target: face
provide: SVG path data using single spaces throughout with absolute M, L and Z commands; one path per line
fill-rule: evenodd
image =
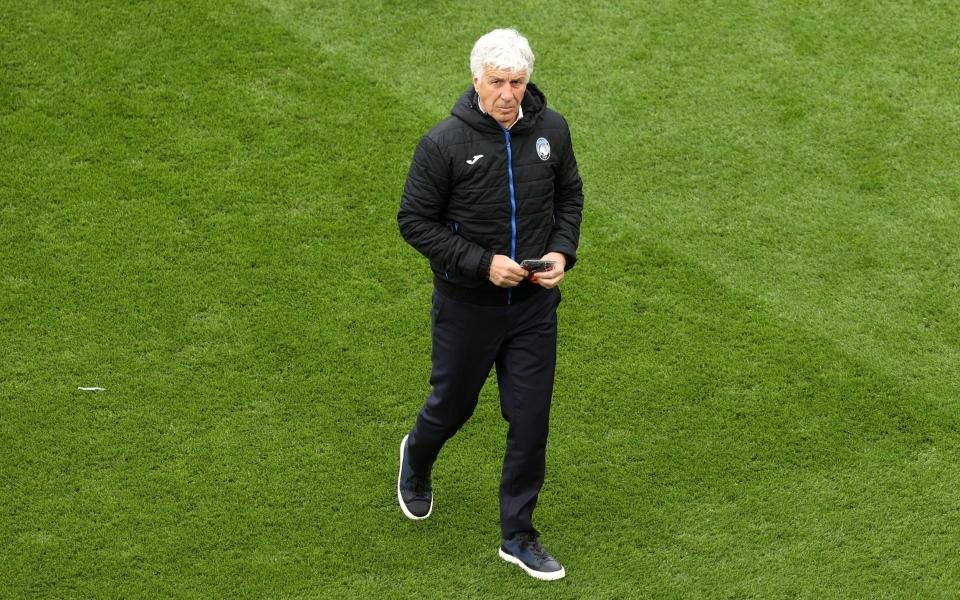
M 474 86 L 479 98 L 482 108 L 504 127 L 508 127 L 516 120 L 521 102 L 524 96 L 528 81 L 527 71 L 502 70 L 490 67 L 484 66 L 481 77 L 473 77 Z

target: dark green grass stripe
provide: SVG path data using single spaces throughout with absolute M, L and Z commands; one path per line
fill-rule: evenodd
M 4 461 L 5 503 L 10 515 L 8 581 L 25 591 L 75 590 L 79 595 L 99 595 L 108 584 L 132 594 L 227 592 L 308 588 L 312 578 L 333 576 L 312 558 L 337 539 L 326 532 L 350 462 L 350 431 L 363 425 L 344 407 L 363 406 L 370 382 L 385 369 L 371 332 L 394 328 L 400 341 L 413 329 L 399 325 L 378 271 L 394 254 L 374 241 L 393 231 L 395 186 L 382 190 L 387 213 L 364 199 L 381 194 L 382 176 L 354 160 L 352 139 L 371 139 L 375 123 L 344 126 L 349 109 L 361 103 L 380 116 L 395 110 L 389 97 L 377 103 L 365 79 L 351 79 L 246 12 L 208 12 L 205 7 L 155 13 L 143 6 L 86 16 L 38 9 L 29 25 L 38 40 L 67 35 L 64 53 L 21 62 L 16 81 L 47 78 L 47 95 L 25 91 L 22 103 L 4 122 L 19 144 L 5 151 L 33 167 L 4 199 L 5 250 L 4 348 L 12 348 L 4 379 L 4 438 L 13 450 Z M 106 386 L 102 395 L 80 395 L 76 385 Z M 391 177 L 403 171 L 408 147 L 403 160 L 387 160 Z M 390 140 L 369 147 L 370 155 L 391 151 Z M 344 86 L 358 91 L 352 98 L 338 93 Z M 278 570 L 299 577 L 263 577 Z M 364 375 L 367 389 L 350 385 Z

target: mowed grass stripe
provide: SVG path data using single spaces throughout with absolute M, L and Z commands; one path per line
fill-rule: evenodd
M 169 14 L 146 29 L 170 37 L 165 51 L 199 64 L 183 72 L 159 58 L 136 77 L 174 96 L 169 103 L 147 96 L 137 118 L 178 116 L 129 132 L 126 121 L 97 103 L 133 93 L 131 82 L 85 71 L 86 61 L 126 61 L 95 41 L 74 50 L 85 57 L 76 72 L 89 78 L 63 87 L 64 97 L 94 95 L 66 119 L 97 119 L 93 150 L 66 143 L 67 150 L 91 154 L 88 190 L 55 165 L 30 191 L 34 194 L 7 204 L 29 231 L 32 219 L 50 221 L 50 245 L 35 240 L 13 272 L 25 283 L 13 298 L 13 315 L 28 304 L 38 315 L 12 329 L 9 346 L 25 350 L 7 403 L 16 418 L 6 429 L 23 451 L 4 467 L 20 484 L 8 502 L 17 508 L 12 543 L 27 545 L 11 579 L 38 591 L 67 582 L 91 593 L 109 582 L 133 584 L 128 568 L 154 573 L 146 588 L 187 591 L 203 582 L 230 590 L 308 586 L 312 577 L 333 577 L 340 571 L 315 560 L 300 577 L 260 580 L 278 564 L 296 570 L 307 564 L 301 549 L 326 555 L 322 545 L 298 542 L 298 536 L 336 541 L 326 526 L 329 510 L 356 464 L 338 472 L 337 462 L 350 460 L 349 437 L 321 437 L 325 427 L 354 423 L 338 405 L 370 396 L 383 357 L 375 345 L 353 337 L 353 329 L 395 321 L 394 312 L 371 298 L 386 295 L 361 269 L 344 269 L 343 264 L 376 265 L 378 248 L 356 232 L 389 227 L 389 221 L 375 215 L 365 219 L 355 198 L 371 195 L 338 147 L 346 133 L 324 118 L 342 118 L 347 104 L 330 113 L 312 106 L 272 124 L 255 101 L 259 87 L 292 87 L 295 101 L 319 102 L 338 95 L 326 89 L 332 74 L 313 71 L 298 45 L 269 62 L 283 42 L 282 32 L 260 29 L 253 14 L 229 27 L 214 24 L 219 14 L 199 7 L 196 14 Z M 123 53 L 156 41 L 136 27 L 148 14 L 135 14 L 117 30 L 135 37 Z M 180 154 L 178 136 L 197 127 L 215 146 Z M 41 181 L 71 182 L 58 192 L 60 207 L 45 214 Z M 103 396 L 77 396 L 76 384 L 89 378 L 109 388 Z M 27 114 L 41 133 L 62 122 Z M 222 37 L 222 53 L 212 53 L 202 40 L 215 33 Z M 321 151 L 341 156 L 328 175 Z M 61 370 L 57 385 L 50 386 L 51 373 L 38 358 Z M 144 166 L 139 171 L 124 162 L 131 150 Z M 136 138 L 112 150 L 110 136 Z M 75 30 L 84 21 L 72 14 L 62 22 Z M 54 147 L 68 132 L 53 132 L 48 143 Z M 301 152 L 291 145 L 297 137 L 310 142 Z M 256 579 L 249 578 L 250 564 L 261 566 Z M 73 509 L 63 514 L 55 506 L 68 502 Z M 288 61 L 298 67 L 288 84 Z M 296 490 L 293 506 L 283 490 Z M 411 328 L 397 326 L 400 340 Z M 26 485 L 33 472 L 44 476 Z M 102 528 L 99 520 L 120 520 Z M 70 105 L 59 97 L 50 104 Z

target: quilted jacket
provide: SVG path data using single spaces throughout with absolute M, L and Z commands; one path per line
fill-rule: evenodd
M 523 116 L 509 131 L 479 109 L 477 94 L 471 86 L 451 109 L 451 115 L 424 135 L 417 145 L 402 196 L 397 222 L 405 240 L 429 259 L 438 289 L 446 295 L 481 304 L 506 304 L 521 301 L 542 288 L 526 281 L 516 288 L 500 289 L 487 279 L 493 254 L 504 254 L 517 261 L 539 258 L 549 251 L 562 252 L 567 258 L 567 270 L 576 262 L 583 201 L 582 186 L 567 124 L 560 114 L 547 108 L 545 95 L 533 84 L 529 84 L 521 104 Z

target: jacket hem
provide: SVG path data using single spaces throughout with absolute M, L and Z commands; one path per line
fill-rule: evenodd
M 488 283 L 479 288 L 469 288 L 452 283 L 435 274 L 434 279 L 434 287 L 441 294 L 451 299 L 476 305 L 493 306 L 505 306 L 524 302 L 539 293 L 547 291 L 543 288 L 526 280 L 512 288 L 500 288 Z

